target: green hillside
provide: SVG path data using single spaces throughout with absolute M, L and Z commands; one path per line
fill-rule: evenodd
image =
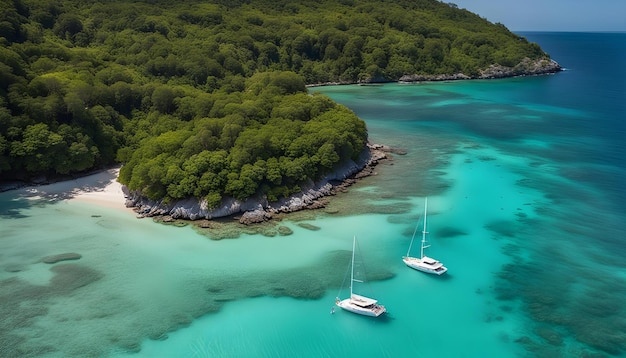
M 151 198 L 177 199 L 192 196 L 208 199 L 210 205 L 217 205 L 225 194 L 241 199 L 264 192 L 271 200 L 295 192 L 305 180 L 319 178 L 346 159 L 357 157 L 368 139 L 365 124 L 348 109 L 321 95 L 308 96 L 305 84 L 397 80 L 404 75 L 464 74 L 473 77 L 492 64 L 512 67 L 526 59 L 548 58 L 537 45 L 454 5 L 431 0 L 384 1 L 380 0 L 307 1 L 267 0 L 160 1 L 0 0 L 0 178 L 7 181 L 77 174 L 119 162 L 124 163 L 119 181 Z

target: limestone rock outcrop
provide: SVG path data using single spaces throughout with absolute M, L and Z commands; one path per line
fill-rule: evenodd
M 418 74 L 402 76 L 398 81 L 405 83 L 433 81 L 448 81 L 474 79 L 484 79 L 507 78 L 511 77 L 539 75 L 556 73 L 562 70 L 562 67 L 554 60 L 547 58 L 543 58 L 532 60 L 529 58 L 524 58 L 522 61 L 513 67 L 509 67 L 501 65 L 494 64 L 482 70 L 478 76 L 470 76 L 462 73 L 450 74 L 428 75 L 422 75 Z

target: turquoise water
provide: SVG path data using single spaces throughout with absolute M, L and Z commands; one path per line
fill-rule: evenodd
M 367 122 L 371 141 L 407 149 L 408 153 L 376 168 L 377 175 L 368 177 L 333 199 L 326 210 L 282 220 L 294 234 L 274 237 L 244 234 L 235 239 L 211 240 L 189 227 L 178 228 L 136 219 L 131 211 L 48 195 L 45 188 L 0 193 L 0 356 L 221 357 L 336 357 L 367 356 L 518 357 L 625 356 L 626 344 L 625 190 L 626 86 L 626 34 L 529 33 L 524 35 L 538 43 L 568 70 L 557 75 L 503 80 L 380 86 L 345 86 L 314 88 L 351 108 Z M 388 315 L 379 320 L 339 311 L 329 314 L 336 296 L 345 297 L 344 281 L 354 234 L 357 238 L 370 280 L 364 289 L 388 308 Z M 436 278 L 407 268 L 401 261 L 423 209 L 423 196 L 429 196 L 429 255 L 443 261 L 450 271 Z M 42 257 L 66 252 L 81 253 L 82 259 L 49 265 L 39 262 Z M 314 231 L 297 225 L 304 222 L 320 228 Z

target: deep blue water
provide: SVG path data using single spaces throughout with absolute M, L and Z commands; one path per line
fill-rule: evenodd
M 540 43 L 543 49 L 554 57 L 567 71 L 550 80 L 541 92 L 535 92 L 529 100 L 544 103 L 549 102 L 560 107 L 580 109 L 588 114 L 584 120 L 571 123 L 572 130 L 576 130 L 602 140 L 603 146 L 597 150 L 597 156 L 593 158 L 595 162 L 623 167 L 626 162 L 623 143 L 626 136 L 626 74 L 626 33 L 525 33 L 524 35 L 531 41 Z M 623 195 L 626 190 L 618 190 Z
M 312 88 L 351 108 L 366 121 L 371 141 L 407 149 L 407 153 L 376 167 L 377 175 L 363 179 L 344 194 L 333 197 L 325 210 L 299 213 L 267 227 L 265 236 L 236 227 L 236 239 L 211 240 L 189 227 L 179 228 L 136 219 L 133 213 L 110 203 L 106 206 L 83 200 L 67 200 L 75 188 L 99 188 L 114 179 L 110 173 L 80 182 L 0 193 L 0 356 L 279 357 L 426 356 L 449 357 L 601 357 L 626 355 L 626 143 L 626 33 L 524 33 L 529 40 L 537 42 L 567 70 L 554 75 L 496 80 L 373 86 L 341 86 Z M 390 313 L 378 321 L 341 311 L 329 314 L 336 298 L 347 295 L 340 284 L 348 266 L 353 235 L 357 235 L 371 280 L 368 288 Z M 429 207 L 429 255 L 442 260 L 449 270 L 443 277 L 434 277 L 406 268 L 402 262 L 427 195 Z M 82 259 L 48 266 L 40 258 L 66 252 L 81 253 Z M 293 235 L 282 236 L 275 231 L 279 225 L 292 229 Z

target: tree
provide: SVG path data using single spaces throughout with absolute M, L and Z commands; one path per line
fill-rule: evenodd
M 72 40 L 75 36 L 77 34 L 83 30 L 83 25 L 80 19 L 76 15 L 67 13 L 59 16 L 53 28 L 54 33 L 59 37 L 70 40 Z
M 50 131 L 48 125 L 42 123 L 27 126 L 24 132 L 22 140 L 13 142 L 11 146 L 11 155 L 20 158 L 23 167 L 27 170 L 33 172 L 48 172 L 54 168 L 58 158 L 50 154 L 58 153 L 65 144 L 63 137 L 56 133 Z
M 175 107 L 174 102 L 175 96 L 173 91 L 169 88 L 165 86 L 161 86 L 156 88 L 152 94 L 151 98 L 153 105 L 157 111 L 163 114 L 167 114 L 172 113 Z

